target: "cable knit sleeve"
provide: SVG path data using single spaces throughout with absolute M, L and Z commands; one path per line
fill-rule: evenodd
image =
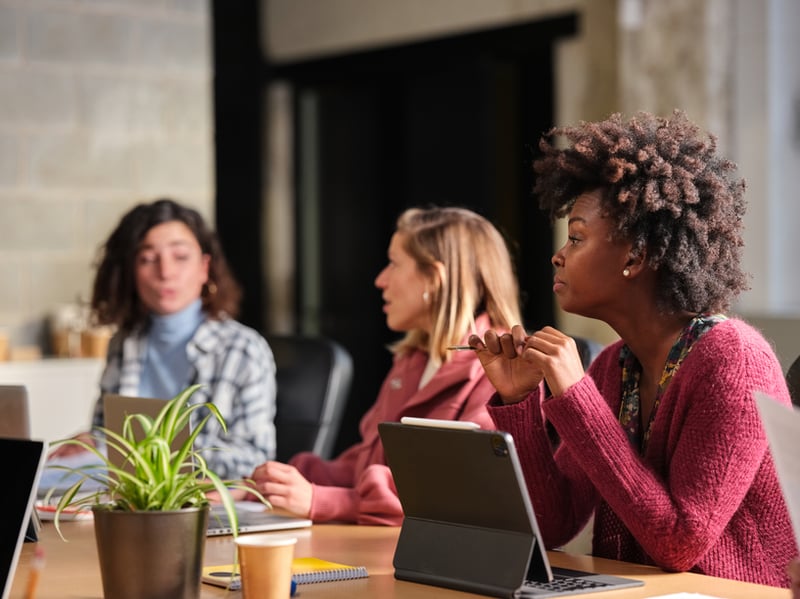
M 619 368 L 593 371 L 599 384 L 587 377 L 544 405 L 544 413 L 559 432 L 562 443 L 604 499 L 652 560 L 665 569 L 683 571 L 690 569 L 718 542 L 745 500 L 767 455 L 767 444 L 753 398 L 753 390 L 762 390 L 788 403 L 788 395 L 779 364 L 767 343 L 748 327 L 729 322 L 717 325 L 694 345 L 673 378 L 660 403 L 644 458 L 633 449 L 600 390 L 608 397 L 619 393 Z M 779 509 L 780 497 L 772 509 Z
M 758 389 L 789 405 L 790 401 L 781 368 L 768 343 L 752 327 L 732 319 L 716 326 L 695 343 L 662 396 L 644 456 L 631 446 L 617 419 L 621 395 L 621 374 L 618 359 L 621 342 L 609 347 L 596 359 L 586 376 L 560 396 L 543 400 L 538 391 L 519 404 L 504 406 L 495 395 L 487 406 L 497 428 L 513 434 L 545 544 L 550 548 L 563 544 L 576 533 L 595 507 L 603 502 L 612 513 L 595 522 L 594 555 L 619 559 L 641 559 L 673 571 L 691 570 L 770 584 L 783 584 L 785 561 L 795 553 L 787 516 L 752 393 Z M 645 555 L 626 553 L 625 535 L 631 535 Z
M 497 429 L 509 432 L 513 438 L 519 454 L 533 507 L 546 548 L 558 547 L 572 539 L 588 522 L 597 499 L 597 493 L 589 480 L 571 458 L 568 450 L 557 443 L 548 433 L 542 411 L 542 399 L 543 389 L 540 388 L 523 401 L 516 404 L 504 405 L 496 395 L 490 401 L 487 407 Z

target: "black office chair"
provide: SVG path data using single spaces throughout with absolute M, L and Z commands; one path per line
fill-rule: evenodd
M 786 374 L 786 380 L 793 405 L 800 407 L 800 357 L 798 357 L 790 366 Z
M 580 355 L 584 370 L 588 370 L 589 366 L 604 348 L 602 344 L 587 338 L 575 336 L 573 336 Z
M 334 447 L 351 386 L 353 367 L 351 355 L 340 344 L 327 338 L 296 335 L 265 335 L 276 360 L 277 400 L 275 424 L 277 437 L 276 459 L 284 462 L 301 451 L 311 451 L 325 459 L 333 457 Z

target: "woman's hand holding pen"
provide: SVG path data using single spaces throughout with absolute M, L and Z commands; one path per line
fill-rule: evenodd
M 493 330 L 486 331 L 483 341 L 478 335 L 472 335 L 469 339 L 469 344 L 473 347 L 489 379 L 497 390 L 503 402 L 507 404 L 516 403 L 522 400 L 539 385 L 543 377 L 543 372 L 530 360 L 531 356 L 526 353 L 527 334 L 521 325 L 515 325 L 510 333 L 499 335 Z
M 475 349 L 489 379 L 495 387 L 504 403 L 508 404 L 520 401 L 536 388 L 544 377 L 552 394 L 558 396 L 584 376 L 584 370 L 574 340 L 570 337 L 551 327 L 545 327 L 529 336 L 520 325 L 515 325 L 510 334 L 497 335 L 494 331 L 487 331 L 483 341 L 476 335 L 471 336 L 469 342 Z

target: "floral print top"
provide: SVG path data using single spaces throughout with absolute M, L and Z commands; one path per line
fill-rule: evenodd
M 661 396 L 685 357 L 690 352 L 693 345 L 701 336 L 715 325 L 728 319 L 723 314 L 706 315 L 702 314 L 692 319 L 670 350 L 659 384 L 654 404 L 646 428 L 641 421 L 639 383 L 641 372 L 641 365 L 626 344 L 622 347 L 619 358 L 622 369 L 622 401 L 620 406 L 619 421 L 632 445 L 637 448 L 642 455 L 645 451 L 650 434 L 650 430 L 659 406 Z

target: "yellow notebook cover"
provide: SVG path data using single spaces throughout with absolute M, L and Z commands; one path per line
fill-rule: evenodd
M 359 566 L 352 566 L 312 557 L 298 557 L 293 559 L 292 569 L 293 573 L 292 577 L 296 584 L 301 584 L 345 580 L 368 577 L 368 573 L 365 567 Z M 229 565 L 209 566 L 203 568 L 202 578 L 203 582 L 232 590 L 236 590 L 240 588 L 241 583 L 238 572 L 238 565 L 228 564 Z

